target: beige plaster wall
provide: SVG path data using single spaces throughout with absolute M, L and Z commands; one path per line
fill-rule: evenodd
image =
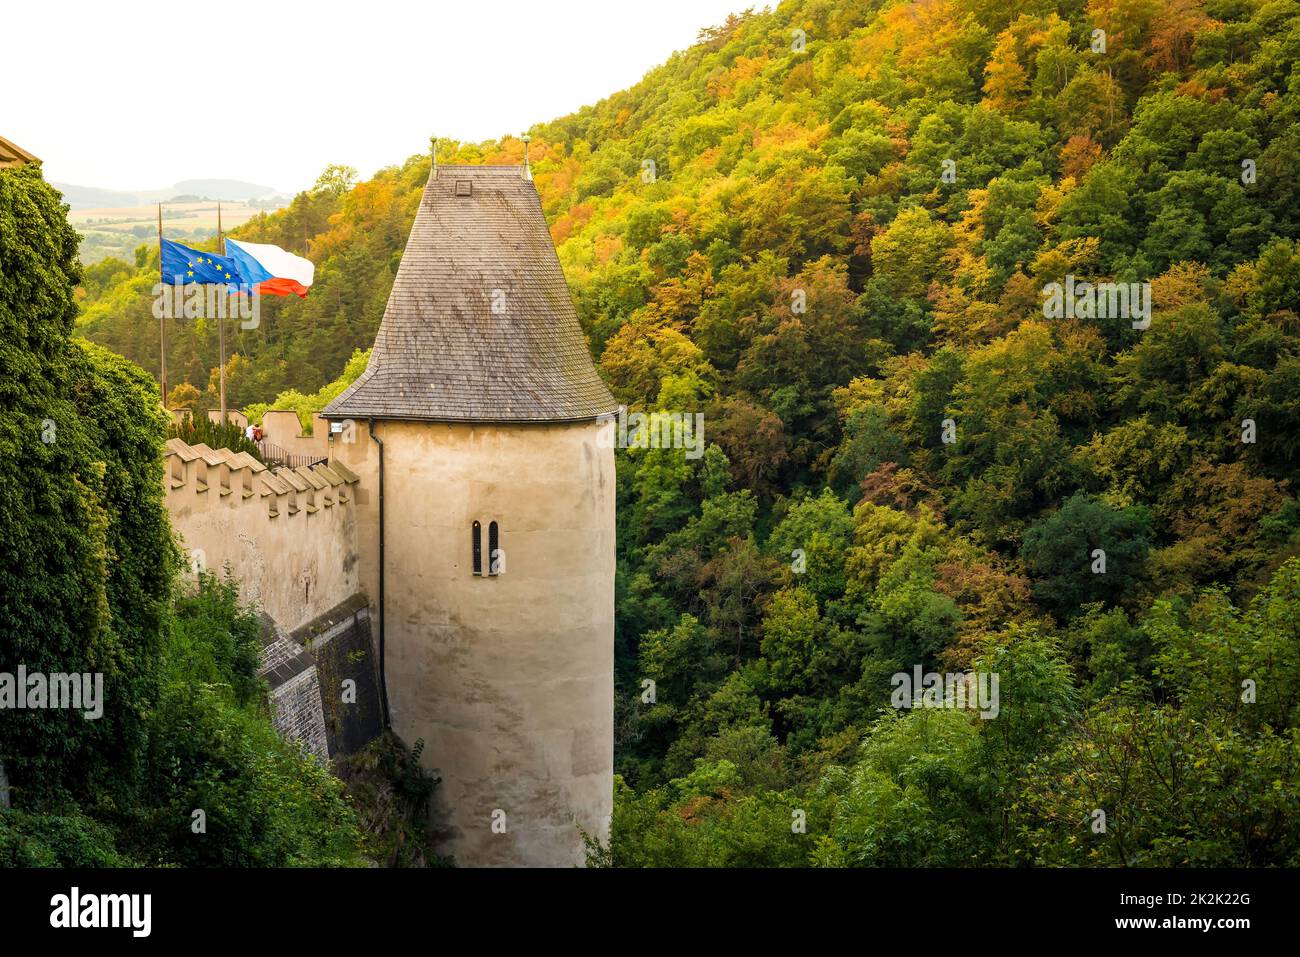
M 231 408 L 227 408 L 227 420 L 231 423 L 236 425 L 242 429 L 246 427 L 248 423 L 247 417 L 242 411 Z M 220 424 L 221 420 L 220 410 L 208 410 L 208 418 L 214 424 Z
M 597 447 L 597 425 L 493 426 L 381 422 L 375 427 L 384 444 L 386 516 L 386 670 L 392 727 L 409 743 L 424 739 L 423 761 L 441 776 L 433 812 L 441 849 L 465 866 L 581 864 L 584 856 L 579 827 L 606 840 L 612 805 L 612 749 L 615 479 L 613 449 Z M 356 487 L 358 546 L 366 593 L 377 597 L 377 449 L 360 421 L 351 440 L 333 442 L 332 453 L 361 478 Z M 481 521 L 486 569 L 489 522 L 498 521 L 506 571 L 495 578 L 471 574 L 471 523 Z
M 358 563 L 354 485 L 275 496 L 264 495 L 248 469 L 229 471 L 229 489 L 223 495 L 216 467 L 207 471 L 208 481 L 198 481 L 191 473 L 184 482 L 168 488 L 165 499 L 174 530 L 179 534 L 188 557 L 197 548 L 206 567 L 220 575 L 226 567 L 240 581 L 241 596 L 256 603 L 288 632 L 323 614 L 359 590 L 360 574 Z M 254 494 L 245 496 L 245 482 Z
M 329 422 L 318 415 L 313 416 L 312 435 L 303 435 L 300 421 L 296 412 L 289 410 L 269 410 L 264 413 L 261 423 L 264 439 L 283 448 L 286 452 L 297 455 L 306 455 L 324 457 L 328 456 L 329 436 Z

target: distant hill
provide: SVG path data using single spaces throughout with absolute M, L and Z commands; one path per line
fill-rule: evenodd
M 280 192 L 273 187 L 235 180 L 219 179 L 192 179 L 176 183 L 170 190 L 152 191 L 161 194 L 155 197 L 150 191 L 142 194 L 146 201 L 154 201 L 180 194 L 191 194 L 214 200 L 245 200 L 262 198 Z
M 91 187 L 73 185 L 54 182 L 53 186 L 63 193 L 64 199 L 73 208 L 123 207 L 141 205 L 138 194 Z
M 63 193 L 65 201 L 74 209 L 125 207 L 132 207 L 161 201 L 165 202 L 179 196 L 201 197 L 209 200 L 242 201 L 270 197 L 280 192 L 273 187 L 235 180 L 210 178 L 185 180 L 168 187 L 133 192 L 54 182 L 53 185 Z

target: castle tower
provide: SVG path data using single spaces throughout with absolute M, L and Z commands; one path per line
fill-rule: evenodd
M 615 552 L 615 470 L 611 442 L 598 440 L 598 417 L 617 408 L 593 367 L 533 184 L 520 167 L 440 167 L 428 181 L 365 373 L 322 413 L 335 423 L 334 454 L 361 478 L 357 499 L 362 576 L 380 627 L 391 726 L 409 745 L 423 739 L 422 761 L 441 776 L 432 811 L 441 851 L 470 866 L 513 865 L 571 866 L 584 860 L 580 829 L 606 839 L 612 801 L 613 611 Z

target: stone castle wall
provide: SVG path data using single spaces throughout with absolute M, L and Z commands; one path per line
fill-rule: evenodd
M 365 595 L 358 593 L 320 617 L 296 630 L 291 637 L 296 646 L 305 649 L 315 662 L 322 709 L 322 718 L 327 750 L 330 755 L 354 753 L 382 732 L 384 725 L 378 677 L 377 655 L 372 634 L 369 602 Z
M 270 617 L 263 614 L 263 648 L 258 675 L 267 681 L 273 726 L 282 737 L 299 742 L 307 752 L 323 762 L 331 756 L 326 731 L 322 693 L 315 661 L 305 648 L 280 629 Z
M 237 579 L 243 599 L 257 604 L 263 615 L 263 646 L 259 675 L 267 681 L 273 723 L 283 738 L 300 742 L 307 752 L 322 760 L 358 750 L 382 731 L 383 722 L 367 597 L 360 593 L 355 514 L 358 477 L 343 466 L 270 469 L 248 455 L 170 439 L 166 445 L 165 503 L 192 570 L 205 569 Z
M 330 423 L 318 414 L 313 417 L 311 434 L 303 434 L 297 412 L 284 410 L 268 410 L 263 415 L 261 423 L 264 439 L 292 455 L 325 459 L 329 454 Z
M 310 467 L 270 469 L 249 455 L 199 444 L 191 446 L 173 437 L 166 444 L 165 503 L 191 564 L 220 574 L 227 571 L 240 582 L 243 598 L 255 603 L 286 631 L 293 631 L 340 604 L 359 590 L 360 580 L 356 548 L 355 473 L 322 464 Z

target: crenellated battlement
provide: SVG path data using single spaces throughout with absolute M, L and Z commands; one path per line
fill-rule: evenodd
M 165 445 L 167 505 L 173 515 L 185 508 L 191 513 L 212 508 L 261 507 L 269 519 L 314 514 L 320 510 L 348 504 L 352 499 L 352 488 L 360 479 L 339 462 L 295 468 L 269 468 L 246 452 L 234 452 L 228 449 L 213 449 L 202 443 L 191 445 L 172 437 Z
M 268 467 L 249 454 L 171 438 L 165 443 L 165 504 L 192 567 L 230 573 L 240 581 L 244 598 L 256 603 L 288 632 L 314 619 L 360 591 L 356 510 L 360 481 L 356 474 L 339 462 L 300 467 Z

